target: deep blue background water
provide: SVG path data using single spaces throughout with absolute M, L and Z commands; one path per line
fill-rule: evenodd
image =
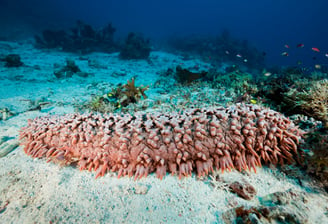
M 11 32 L 17 35 L 23 32 L 27 34 L 37 33 L 46 28 L 55 29 L 72 27 L 77 19 L 98 27 L 103 26 L 110 22 L 117 28 L 116 37 L 123 36 L 130 31 L 142 32 L 153 41 L 166 38 L 173 35 L 204 34 L 215 35 L 220 34 L 223 29 L 227 28 L 236 39 L 246 39 L 260 50 L 267 52 L 267 63 L 281 65 L 295 65 L 300 59 L 305 65 L 328 64 L 328 58 L 324 56 L 328 51 L 328 25 L 328 0 L 322 0 L 224 0 L 167 0 L 163 1 L 157 0 L 61 0 L 0 0 L 0 23 L 1 29 L 0 34 Z M 299 43 L 304 43 L 305 47 L 301 50 L 294 47 Z M 285 50 L 289 50 L 289 56 L 284 58 L 281 54 Z M 320 49 L 320 53 L 312 52 L 311 47 L 316 47 Z M 284 49 L 285 44 L 290 45 L 291 49 Z

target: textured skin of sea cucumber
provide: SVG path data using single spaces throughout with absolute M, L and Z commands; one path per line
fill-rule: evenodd
M 229 170 L 233 168 L 240 170 L 252 169 L 256 172 L 256 166 L 261 166 L 262 163 L 281 164 L 294 162 L 298 154 L 297 149 L 302 133 L 292 122 L 281 114 L 270 109 L 254 105 L 237 104 L 227 107 L 219 107 L 187 110 L 183 112 L 159 113 L 146 113 L 140 112 L 133 115 L 127 114 L 86 114 L 50 115 L 29 120 L 27 126 L 22 128 L 20 134 L 21 144 L 27 154 L 35 158 L 48 158 L 48 160 L 67 164 L 75 163 L 81 169 L 96 170 L 96 177 L 102 176 L 108 171 L 117 171 L 119 177 L 123 175 L 135 176 L 135 178 L 140 178 L 154 172 L 161 179 L 165 176 L 167 171 L 180 176 L 190 176 L 194 170 L 199 176 L 206 175 L 214 169 Z

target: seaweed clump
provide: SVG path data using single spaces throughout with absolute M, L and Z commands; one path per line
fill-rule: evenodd
M 90 102 L 85 106 L 93 111 L 102 112 L 100 113 L 112 112 L 123 108 L 133 103 L 137 103 L 139 100 L 147 98 L 145 92 L 150 86 L 143 87 L 145 86 L 135 86 L 135 79 L 133 78 L 127 81 L 125 85 L 120 84 L 115 88 L 103 95 L 99 95 L 93 96 Z
M 124 44 L 121 49 L 119 56 L 122 59 L 128 60 L 131 59 L 148 59 L 151 50 L 149 40 L 146 40 L 141 34 L 133 33 L 135 32 L 130 32 L 127 37 Z

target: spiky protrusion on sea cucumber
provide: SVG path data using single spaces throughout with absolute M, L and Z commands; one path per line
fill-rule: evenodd
M 127 114 L 71 114 L 60 116 L 54 115 L 36 118 L 29 121 L 27 126 L 22 129 L 20 135 L 25 152 L 35 158 L 46 158 L 50 161 L 58 161 L 65 164 L 76 163 L 80 169 L 96 170 L 96 178 L 104 175 L 108 170 L 118 172 L 118 177 L 126 175 L 135 175 L 136 180 L 153 172 L 156 172 L 157 177 L 162 179 L 168 171 L 173 174 L 178 174 L 180 179 L 183 176 L 190 176 L 194 170 L 201 176 L 206 175 L 214 169 L 229 170 L 234 168 L 238 170 L 255 169 L 263 163 L 292 163 L 297 156 L 297 145 L 302 135 L 300 130 L 288 119 L 281 114 L 270 109 L 254 105 L 235 104 L 226 108 L 220 107 L 187 110 L 181 113 L 176 112 L 166 113 L 146 113 L 140 112 L 133 115 Z

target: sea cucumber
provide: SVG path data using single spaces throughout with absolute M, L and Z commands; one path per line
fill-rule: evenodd
M 283 115 L 268 108 L 255 105 L 236 104 L 226 107 L 214 107 L 190 109 L 180 112 L 161 113 L 157 112 L 150 113 L 138 112 L 134 115 L 128 114 L 100 114 L 92 113 L 84 114 L 50 115 L 29 120 L 27 126 L 21 129 L 20 138 L 25 152 L 32 157 L 42 158 L 67 164 L 75 163 L 81 169 L 96 170 L 96 178 L 104 175 L 108 170 L 118 172 L 118 177 L 126 175 L 131 176 L 135 175 L 135 179 L 145 176 L 152 172 L 156 172 L 157 177 L 162 179 L 168 171 L 173 174 L 178 174 L 179 178 L 191 175 L 194 169 L 199 176 L 206 175 L 214 169 L 229 170 L 233 168 L 240 170 L 253 169 L 256 173 L 256 166 L 261 166 L 262 163 L 281 164 L 294 162 L 298 155 L 297 146 L 302 136 L 302 131 Z

